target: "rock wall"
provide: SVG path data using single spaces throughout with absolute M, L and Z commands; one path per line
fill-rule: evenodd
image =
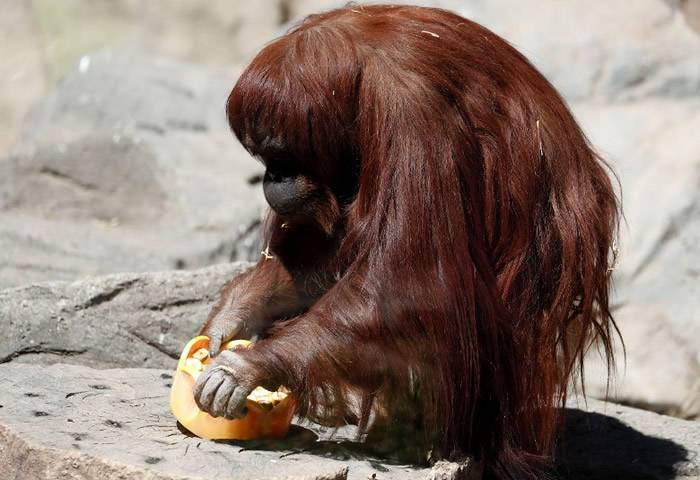
M 219 264 L 202 270 L 136 274 L 117 274 L 69 283 L 65 282 L 50 282 L 0 291 L 0 329 L 3 333 L 3 341 L 0 345 L 0 363 L 13 362 L 48 364 L 66 362 L 101 368 L 120 367 L 169 368 L 173 366 L 187 340 L 193 337 L 204 322 L 219 290 L 233 276 L 249 266 L 245 263 Z

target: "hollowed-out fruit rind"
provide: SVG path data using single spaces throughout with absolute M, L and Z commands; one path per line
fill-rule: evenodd
M 222 417 L 213 417 L 207 413 L 199 410 L 192 392 L 196 374 L 187 368 L 186 361 L 193 353 L 202 348 L 209 348 L 209 338 L 205 336 L 198 336 L 189 341 L 182 352 L 172 384 L 170 397 L 171 411 L 179 422 L 188 430 L 199 437 L 207 439 L 227 439 L 248 440 L 262 438 L 277 438 L 282 437 L 287 433 L 294 411 L 294 399 L 290 393 L 272 408 L 266 408 L 257 402 L 250 399 L 245 400 L 248 412 L 244 418 L 229 420 Z M 243 340 L 235 340 L 226 344 L 224 348 L 247 347 L 251 343 Z

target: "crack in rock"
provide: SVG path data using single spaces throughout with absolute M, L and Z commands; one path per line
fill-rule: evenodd
M 125 281 L 118 284 L 112 289 L 102 292 L 92 297 L 85 302 L 74 307 L 74 311 L 79 311 L 100 305 L 100 304 L 109 302 L 139 281 L 136 279 L 131 279 L 126 281 Z
M 135 331 L 129 330 L 128 329 L 128 333 L 147 345 L 155 349 L 161 353 L 175 360 L 179 360 L 179 353 L 170 351 L 165 347 L 157 342 Z
M 24 347 L 0 358 L 0 364 L 7 363 L 23 355 L 36 354 L 52 354 L 62 356 L 77 356 L 86 353 L 86 349 L 73 349 L 55 348 L 39 346 L 30 346 L 28 347 Z

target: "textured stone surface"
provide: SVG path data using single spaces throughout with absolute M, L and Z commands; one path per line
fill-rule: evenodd
M 74 0 L 59 2 L 51 0 L 11 0 L 3 3 L 3 14 L 0 18 L 0 30 L 3 34 L 0 50 L 0 118 L 0 156 L 4 155 L 21 134 L 24 118 L 31 107 L 88 53 L 106 47 L 166 56 L 178 60 L 219 66 L 234 71 L 276 33 L 280 24 L 288 18 L 287 0 L 257 0 L 253 2 L 233 2 L 229 0 L 180 0 L 168 2 L 167 9 L 157 2 L 137 2 L 130 0 L 112 0 L 104 3 L 91 0 Z
M 605 106 L 584 103 L 575 107 L 585 128 L 601 151 L 613 163 L 622 183 L 625 221 L 621 226 L 621 254 L 614 278 L 615 315 L 627 348 L 627 363 L 623 363 L 623 349 L 618 345 L 619 364 L 615 383 L 611 391 L 612 398 L 692 418 L 700 418 L 700 135 L 700 99 L 680 101 L 656 99 Z M 588 391 L 596 395 L 604 395 L 605 386 L 602 365 L 592 357 Z
M 560 441 L 558 449 L 558 471 L 561 477 L 571 479 L 617 480 L 624 479 L 697 479 L 700 475 L 700 423 L 675 418 L 629 407 L 590 399 L 586 402 L 571 402 L 572 408 L 567 409 L 565 437 Z
M 224 105 L 235 79 L 221 71 L 131 55 L 102 52 L 72 72 L 55 92 L 39 104 L 15 156 L 0 162 L 0 288 L 38 281 L 69 279 L 104 273 L 198 267 L 232 259 L 254 258 L 259 254 L 258 227 L 265 204 L 258 181 L 261 168 L 233 137 L 226 124 Z
M 302 427 L 295 427 L 287 439 L 275 442 L 211 442 L 188 436 L 179 430 L 169 410 L 170 371 L 150 369 L 127 369 L 95 370 L 84 367 L 59 364 L 47 367 L 13 363 L 0 366 L 0 461 L 4 473 L 15 479 L 64 478 L 140 478 L 215 478 L 260 479 L 264 478 L 315 479 L 368 479 L 374 474 L 383 479 L 416 479 L 429 477 L 430 469 L 391 464 L 364 456 L 351 440 L 330 440 Z
M 700 63 L 696 61 L 700 53 L 700 36 L 688 26 L 682 10 L 661 0 L 638 0 L 634 2 L 618 2 L 575 0 L 560 2 L 555 0 L 537 1 L 489 0 L 414 0 L 407 3 L 447 8 L 484 25 L 503 37 L 520 50 L 544 73 L 569 101 L 593 100 L 603 102 L 631 101 L 650 96 L 657 96 L 675 99 L 692 98 L 700 94 Z
M 47 283 L 0 291 L 0 329 L 3 333 L 3 340 L 0 344 L 0 363 L 13 360 L 35 363 L 49 363 L 57 361 L 102 367 L 152 367 L 167 368 L 178 358 L 184 343 L 196 333 L 203 323 L 221 288 L 235 273 L 243 270 L 247 263 L 221 264 L 203 270 L 139 274 L 118 274 L 70 283 L 62 282 Z
M 188 436 L 179 430 L 168 409 L 168 395 L 171 378 L 171 370 L 141 369 L 96 370 L 81 366 L 58 364 L 47 367 L 12 362 L 0 366 L 0 461 L 7 476 L 19 480 L 46 478 L 69 479 L 118 478 L 233 478 L 364 479 L 470 479 L 476 470 L 443 461 L 432 469 L 393 464 L 368 455 L 342 431 L 333 438 L 328 432 L 315 425 L 295 426 L 286 440 L 273 442 L 211 442 Z M 557 466 L 562 479 L 685 479 L 699 475 L 700 425 L 612 404 L 590 401 L 586 409 L 568 409 L 566 439 L 561 446 Z

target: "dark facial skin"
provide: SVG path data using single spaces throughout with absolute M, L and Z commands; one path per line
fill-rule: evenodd
M 331 236 L 341 218 L 341 202 L 337 193 L 330 187 L 312 176 L 294 171 L 290 166 L 272 163 L 267 165 L 266 173 L 263 178 L 263 192 L 268 203 L 273 211 L 289 224 L 300 224 L 311 225 L 319 229 L 327 236 Z
M 273 210 L 280 215 L 285 216 L 296 216 L 302 213 L 304 206 L 304 202 L 310 198 L 314 193 L 315 187 L 307 178 L 297 174 L 286 172 L 280 172 L 268 167 L 263 179 L 263 189 L 265 197 L 268 203 Z
M 257 142 L 245 137 L 242 142 L 246 149 L 264 165 L 266 169 L 263 179 L 263 191 L 267 202 L 273 211 L 285 220 L 294 223 L 314 224 L 330 235 L 333 226 L 328 223 L 340 220 L 340 211 L 354 199 L 359 185 L 359 161 L 353 149 L 347 148 L 333 154 L 324 156 L 322 160 L 316 160 L 311 153 L 292 153 L 294 149 L 283 140 L 271 135 L 267 135 Z M 320 162 L 324 168 L 315 168 L 315 162 Z

